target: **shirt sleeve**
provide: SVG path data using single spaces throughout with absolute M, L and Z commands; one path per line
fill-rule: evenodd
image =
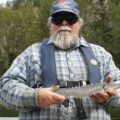
M 106 53 L 106 60 L 107 60 L 106 64 L 107 62 L 106 67 L 107 72 L 105 73 L 112 75 L 112 82 L 115 82 L 120 84 L 120 71 L 118 67 L 117 68 L 114 62 L 111 54 L 107 52 Z M 113 97 L 109 100 L 105 103 L 110 107 L 113 107 L 120 108 L 120 91 L 118 88 L 117 91 L 117 95 Z
M 38 109 L 38 106 L 36 102 L 36 89 L 29 87 L 29 59 L 30 59 L 28 54 L 31 54 L 31 51 L 29 50 L 27 50 L 22 53 L 22 54 L 17 57 L 11 66 L 8 70 L 0 79 L 0 97 L 1 101 L 6 107 L 18 110 L 19 111 L 30 111 L 36 109 Z

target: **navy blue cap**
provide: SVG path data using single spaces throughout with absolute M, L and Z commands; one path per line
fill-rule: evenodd
M 62 12 L 69 12 L 74 14 L 78 16 L 79 18 L 79 8 L 77 3 L 73 0 L 56 0 L 52 5 L 51 14 L 50 15 L 52 16 L 56 13 L 64 11 Z

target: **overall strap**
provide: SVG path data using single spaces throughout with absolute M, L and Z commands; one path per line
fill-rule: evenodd
M 88 47 L 82 45 L 79 47 L 83 54 L 87 65 L 88 67 L 88 79 L 90 83 L 99 83 L 101 79 L 100 69 L 99 67 L 96 59 L 92 49 L 90 45 L 88 43 L 89 47 Z M 83 106 L 83 105 L 82 101 L 83 102 L 81 98 L 74 98 L 75 104 L 77 109 L 77 113 L 76 116 L 80 119 L 87 119 L 87 116 Z
M 42 79 L 42 84 L 44 87 L 48 87 L 52 86 L 57 85 L 58 82 L 57 81 L 56 69 L 55 62 L 54 47 L 54 45 L 52 44 L 47 44 L 48 40 L 47 40 L 43 41 L 43 42 L 41 46 L 41 64 L 42 62 L 41 66 L 42 65 L 41 67 L 42 71 L 41 75 Z
M 99 83 L 101 80 L 101 75 L 99 66 L 95 56 L 92 49 L 90 45 L 88 43 L 89 47 L 84 46 L 82 45 L 80 46 L 80 50 L 81 50 L 84 56 L 86 63 L 88 67 L 88 79 L 90 83 Z

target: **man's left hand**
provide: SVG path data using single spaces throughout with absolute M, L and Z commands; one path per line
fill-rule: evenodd
M 89 97 L 95 101 L 100 102 L 100 103 L 105 102 L 111 98 L 111 97 L 116 95 L 117 93 L 115 89 L 111 88 L 107 89 L 96 94 Z M 112 76 L 110 75 L 108 75 L 105 80 L 106 83 L 110 83 L 112 80 Z

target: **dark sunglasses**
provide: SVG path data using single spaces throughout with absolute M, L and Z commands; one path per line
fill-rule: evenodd
M 72 25 L 76 23 L 78 19 L 78 17 L 77 16 L 73 14 L 68 14 L 70 15 L 56 15 L 52 17 L 52 23 L 56 25 L 61 25 L 64 19 L 65 20 L 66 20 L 69 25 Z

